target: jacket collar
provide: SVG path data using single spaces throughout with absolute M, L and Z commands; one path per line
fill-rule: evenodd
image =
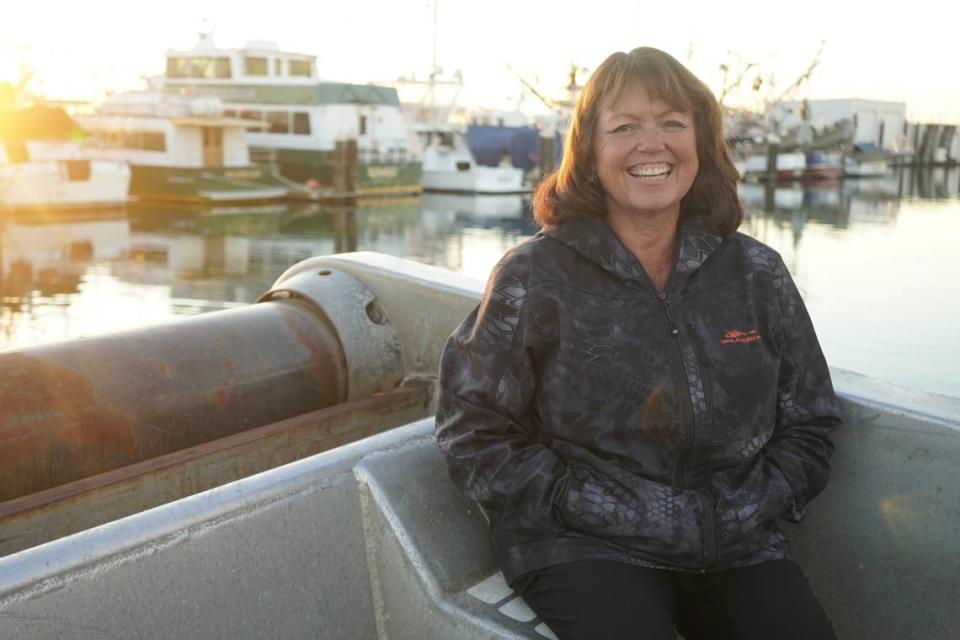
M 564 244 L 608 272 L 622 280 L 651 290 L 652 284 L 636 257 L 622 244 L 605 219 L 592 217 L 572 220 L 561 224 L 542 228 L 541 234 L 551 237 Z M 668 286 L 671 291 L 679 291 L 689 276 L 697 270 L 722 243 L 722 238 L 706 227 L 706 216 L 695 216 L 681 219 L 679 224 L 677 260 Z

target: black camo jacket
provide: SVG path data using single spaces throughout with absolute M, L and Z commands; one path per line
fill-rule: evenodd
M 450 337 L 442 357 L 436 433 L 455 485 L 484 508 L 490 520 L 494 550 L 508 582 L 531 570 L 580 559 L 603 559 L 678 570 L 717 570 L 788 557 L 788 540 L 776 520 L 800 521 L 806 503 L 826 486 L 832 449 L 829 434 L 840 422 L 828 369 L 801 297 L 778 253 L 740 232 L 721 239 L 694 219 L 681 222 L 676 264 L 664 292 L 659 295 L 640 265 L 602 219 L 577 220 L 548 228 L 507 253 L 493 270 L 481 303 Z

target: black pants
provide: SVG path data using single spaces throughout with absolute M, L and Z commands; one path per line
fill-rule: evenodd
M 777 560 L 731 570 L 701 574 L 652 569 L 614 562 L 589 560 L 557 565 L 522 576 L 513 584 L 531 607 L 561 640 L 675 640 L 677 630 L 687 640 L 835 640 L 833 629 L 798 565 L 790 560 Z

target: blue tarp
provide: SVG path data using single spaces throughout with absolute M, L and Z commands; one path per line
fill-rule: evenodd
M 514 127 L 479 125 L 470 125 L 467 130 L 466 141 L 478 164 L 488 166 L 498 166 L 505 153 L 509 153 L 512 164 L 516 167 L 527 170 L 540 164 L 540 130 L 530 126 Z M 555 144 L 554 162 L 558 162 L 562 149 L 562 137 L 557 133 Z

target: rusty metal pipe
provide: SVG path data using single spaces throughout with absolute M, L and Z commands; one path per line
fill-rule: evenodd
M 355 278 L 332 269 L 290 269 L 262 299 L 249 307 L 205 314 L 162 325 L 81 340 L 0 352 L 0 502 L 54 487 L 339 403 L 395 387 L 402 375 L 400 352 L 392 327 L 370 291 Z
M 0 353 L 0 502 L 334 404 L 346 398 L 346 363 L 335 332 L 303 301 L 287 300 L 198 316 L 169 324 L 93 338 Z

